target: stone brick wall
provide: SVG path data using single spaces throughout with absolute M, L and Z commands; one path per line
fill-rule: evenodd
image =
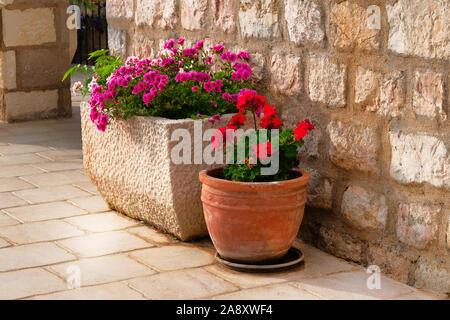
M 0 120 L 8 121 L 25 120 L 71 115 L 70 79 L 62 83 L 61 78 L 69 67 L 74 53 L 70 45 L 70 33 L 66 25 L 68 0 L 2 0 L 0 4 L 1 13 L 0 18 Z
M 205 38 L 209 44 L 224 43 L 229 49 L 246 49 L 251 53 L 260 91 L 266 94 L 281 107 L 286 125 L 292 125 L 306 117 L 311 118 L 318 127 L 300 154 L 301 166 L 308 169 L 313 177 L 309 187 L 308 206 L 300 236 L 317 246 L 340 257 L 366 265 L 376 264 L 385 272 L 407 283 L 444 294 L 450 292 L 450 154 L 450 124 L 446 117 L 449 111 L 450 23 L 450 2 L 439 0 L 354 0 L 348 1 L 304 0 L 108 0 L 107 11 L 109 26 L 110 48 L 114 54 L 152 57 L 167 39 L 182 37 L 195 41 Z M 376 4 L 375 17 L 367 8 Z M 380 29 L 375 18 L 378 11 Z

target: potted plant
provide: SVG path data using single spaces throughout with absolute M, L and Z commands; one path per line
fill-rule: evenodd
M 198 171 L 212 166 L 202 161 L 202 147 L 209 145 L 209 138 L 205 141 L 203 130 L 219 128 L 221 123 L 231 118 L 230 114 L 236 110 L 236 103 L 240 95 L 253 88 L 252 70 L 248 63 L 250 56 L 245 52 L 234 53 L 226 50 L 222 45 L 213 46 L 209 54 L 204 47 L 204 41 L 199 41 L 192 47 L 185 47 L 185 39 L 169 40 L 154 60 L 131 57 L 125 60 L 107 55 L 105 50 L 92 53 L 90 59 L 97 59 L 93 69 L 82 68 L 84 72 L 90 71 L 94 74 L 84 84 L 76 83 L 73 90 L 83 90 L 84 94 L 91 92 L 90 102 L 81 104 L 83 152 L 86 172 L 110 207 L 131 217 L 145 221 L 183 240 L 187 240 L 207 235 L 200 198 L 201 185 L 198 179 Z M 74 73 L 79 66 L 74 66 L 67 74 Z M 189 148 L 177 148 L 184 142 Z
M 304 144 L 303 137 L 315 127 L 306 119 L 300 122 L 295 130 L 287 129 L 280 130 L 283 124 L 277 114 L 277 108 L 267 104 L 265 97 L 246 92 L 238 101 L 239 111 L 228 125 L 217 130 L 212 140 L 214 148 L 222 148 L 231 160 L 227 166 L 201 171 L 199 177 L 203 185 L 201 196 L 205 218 L 208 230 L 215 247 L 222 258 L 229 261 L 243 263 L 259 263 L 275 260 L 284 256 L 291 246 L 297 234 L 302 221 L 306 199 L 309 176 L 307 172 L 298 169 L 297 149 Z M 251 115 L 254 127 L 249 133 L 254 137 L 253 144 L 248 134 L 240 134 L 236 140 L 234 133 L 247 121 L 247 114 Z M 243 146 L 243 152 L 239 155 L 239 146 Z

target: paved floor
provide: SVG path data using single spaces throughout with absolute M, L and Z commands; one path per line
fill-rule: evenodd
M 369 276 L 361 267 L 343 261 L 302 243 L 297 243 L 305 253 L 306 262 L 299 270 L 285 273 L 258 275 L 242 274 L 225 269 L 214 262 L 212 245 L 209 240 L 192 243 L 181 243 L 137 221 L 129 219 L 109 210 L 83 171 L 79 117 L 79 109 L 74 107 L 74 117 L 69 120 L 52 120 L 13 124 L 0 124 L 0 299 L 254 299 L 432 299 L 436 297 L 385 277 L 381 276 L 381 289 L 368 289 L 366 284 Z M 77 284 L 78 278 L 82 288 L 70 289 Z

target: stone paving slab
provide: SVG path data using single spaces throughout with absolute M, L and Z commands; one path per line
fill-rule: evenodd
M 195 299 L 206 298 L 209 296 L 218 295 L 226 292 L 237 291 L 238 288 L 202 269 L 193 269 L 181 270 L 163 273 L 148 277 L 134 279 L 127 282 L 132 288 L 140 292 L 150 299 Z
M 279 274 L 263 274 L 244 273 L 231 270 L 223 266 L 215 264 L 215 265 L 205 267 L 204 269 L 209 272 L 217 276 L 226 280 L 239 287 L 244 289 L 258 287 L 288 281 Z
M 25 132 L 19 132 L 16 134 L 14 134 L 7 136 L 1 138 L 0 141 L 9 144 L 33 144 L 44 145 L 50 140 L 54 139 L 54 135 L 53 137 L 45 133 L 38 133 L 40 132 L 26 134 L 28 133 Z M 20 129 L 24 129 L 26 128 L 22 128 Z
M 78 138 L 66 138 L 68 139 L 51 140 L 48 144 L 49 147 L 56 148 L 63 148 L 69 150 L 80 150 L 82 147 L 82 143 L 80 139 Z M 58 156 L 57 159 L 65 160 L 63 159 L 67 156 L 62 157 Z M 51 158 L 53 158 L 51 154 L 47 155 Z M 77 159 L 81 159 L 78 154 L 77 155 Z
M 23 222 L 32 222 L 41 221 L 64 218 L 86 214 L 88 212 L 67 202 L 60 201 L 58 202 L 53 202 L 35 205 L 25 206 L 3 209 L 13 217 Z M 0 226 L 2 225 L 0 221 Z
M 1 238 L 0 239 L 0 248 L 8 247 L 12 245 L 7 241 Z
M 94 184 L 90 181 L 86 182 L 77 182 L 72 185 L 82 190 L 90 193 L 94 195 L 98 195 L 98 193 L 97 189 Z
M 13 165 L 9 166 L 0 166 L 0 178 L 3 178 L 16 177 L 29 175 L 43 173 L 44 171 L 35 166 L 31 165 Z M 41 164 L 36 164 L 39 165 Z
M 288 272 L 283 274 L 284 279 L 291 281 L 296 280 L 312 278 L 321 277 L 335 273 L 361 270 L 361 267 L 330 255 L 318 249 L 296 240 L 295 246 L 299 248 L 304 253 L 305 257 L 304 263 L 298 270 L 298 272 Z
M 5 156 L 10 155 L 14 155 L 32 153 L 40 152 L 45 151 L 50 151 L 49 147 L 44 146 L 29 144 L 30 145 L 24 144 L 11 144 L 4 146 L 0 146 L 0 155 L 4 155 Z
M 34 165 L 34 166 L 38 168 L 49 172 L 60 171 L 79 169 L 83 169 L 83 164 L 81 159 L 76 159 L 74 160 L 68 160 L 56 162 L 39 163 Z M 35 172 L 38 173 L 43 173 L 41 172 Z M 70 182 L 73 183 L 73 181 Z
M 191 268 L 212 264 L 214 261 L 214 253 L 209 250 L 197 248 L 185 245 L 174 245 L 158 248 L 154 248 L 134 251 L 129 255 L 139 261 L 160 271 L 171 271 L 180 269 Z
M 44 173 L 22 177 L 22 179 L 36 186 L 41 187 L 48 187 L 65 185 L 80 182 L 86 182 L 90 179 L 85 175 L 81 173 L 77 170 L 70 170 L 68 171 L 63 171 Z
M 11 193 L 6 192 L 4 193 L 0 193 L 0 209 L 15 207 L 28 204 L 26 201 L 18 197 Z
M 219 295 L 212 298 L 215 300 L 322 300 L 322 298 L 299 288 L 297 288 L 289 284 L 280 284 L 276 285 L 268 286 L 244 290 L 222 295 Z
M 14 219 L 5 213 L 0 211 L 0 227 L 6 226 L 15 225 L 20 223 L 21 222 L 15 219 Z
M 368 273 L 361 271 L 356 271 L 354 272 L 340 273 L 313 279 L 306 279 L 300 282 L 296 282 L 292 285 L 307 291 L 326 299 L 344 299 L 353 299 L 362 300 L 385 299 L 392 299 L 399 296 L 412 293 L 412 289 L 403 284 L 400 283 L 383 276 L 381 278 L 380 285 L 383 290 L 374 288 L 375 289 L 369 289 L 367 285 Z
M 53 243 L 36 243 L 26 245 L 16 246 L 0 249 L 0 272 L 49 265 L 76 259 L 76 257 Z
M 436 295 L 426 292 L 424 292 L 417 290 L 412 293 L 406 294 L 407 295 L 402 295 L 392 299 L 393 300 L 433 300 L 440 299 L 440 297 Z
M 95 258 L 83 259 L 77 261 L 51 266 L 50 269 L 58 274 L 61 278 L 65 279 L 68 275 L 67 271 L 69 267 L 76 266 L 80 267 L 81 286 L 86 286 L 95 285 L 130 279 L 138 277 L 148 276 L 156 273 L 157 272 L 139 263 L 123 254 L 119 254 L 117 255 L 113 255 Z
M 0 167 L 3 167 L 22 164 L 34 164 L 39 163 L 46 162 L 49 160 L 47 159 L 39 156 L 35 154 L 21 154 L 19 155 L 1 156 L 0 159 Z
M 49 221 L 38 222 L 2 227 L 0 227 L 0 236 L 16 244 L 25 244 L 48 241 L 74 237 L 83 235 L 84 232 L 66 222 L 58 220 L 51 220 Z
M 36 186 L 27 182 L 22 179 L 14 177 L 11 177 L 7 178 L 0 178 L 0 192 L 4 192 L 17 191 L 21 190 L 28 189 L 36 188 Z
M 55 150 L 42 152 L 36 153 L 43 158 L 46 158 L 56 162 L 56 161 L 60 161 L 78 159 L 82 159 L 82 153 L 81 149 L 76 148 L 78 149 L 72 150 Z
M 91 257 L 102 256 L 110 254 L 124 252 L 143 248 L 152 247 L 153 245 L 140 238 L 134 236 L 124 231 L 114 231 L 89 235 L 63 240 L 58 242 L 63 246 L 73 252 L 83 257 Z
M 169 235 L 168 235 L 158 231 L 150 227 L 146 226 L 140 226 L 142 227 L 137 227 L 128 229 L 127 231 L 139 237 L 144 239 L 149 242 L 161 245 L 175 243 L 180 242 Z
M 62 185 L 64 186 L 59 186 L 40 188 L 18 191 L 14 194 L 32 203 L 40 203 L 65 200 L 76 198 L 84 197 L 90 195 L 90 194 L 70 185 Z
M 40 294 L 58 291 L 67 290 L 67 285 L 63 280 L 51 273 L 41 268 L 35 268 L 31 269 L 28 269 L 4 273 L 0 273 L 0 300 L 9 299 L 18 299 Z
M 99 196 L 91 196 L 91 195 L 88 197 L 84 197 L 76 199 L 71 200 L 72 203 L 79 207 L 88 211 L 92 213 L 108 211 L 110 210 L 108 206 L 104 200 Z
M 64 219 L 68 222 L 76 226 L 81 229 L 91 232 L 95 233 L 100 232 L 112 231 L 129 228 L 140 224 L 140 222 L 132 219 L 123 217 L 114 212 L 108 212 L 104 213 L 92 214 Z
M 66 291 L 54 293 L 53 294 L 36 296 L 31 299 L 36 300 L 146 300 L 141 294 L 134 290 L 130 289 L 127 285 L 120 282 L 115 282 L 108 284 L 100 285 L 96 286 L 84 287 L 77 289 Z

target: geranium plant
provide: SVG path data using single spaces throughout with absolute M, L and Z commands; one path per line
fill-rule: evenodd
M 217 130 L 212 137 L 212 146 L 217 152 L 221 148 L 234 162 L 223 168 L 223 177 L 228 180 L 246 182 L 264 182 L 289 180 L 297 177 L 292 169 L 298 167 L 299 163 L 297 158 L 298 148 L 302 147 L 304 143 L 303 138 L 316 127 L 307 119 L 299 122 L 294 130 L 282 128 L 283 124 L 278 115 L 278 108 L 268 104 L 266 97 L 258 95 L 253 91 L 246 91 L 239 99 L 237 103 L 238 112 L 226 126 Z M 234 140 L 236 130 L 243 127 L 250 113 L 254 129 L 249 131 L 256 139 L 252 144 L 248 133 L 238 137 L 238 144 Z M 267 175 L 261 169 L 269 167 L 274 158 L 278 159 L 278 167 L 275 173 Z M 243 145 L 244 154 L 239 154 L 239 142 Z
M 93 70 L 95 74 L 87 80 L 85 92 L 90 91 L 91 119 L 97 126 L 98 130 L 104 131 L 111 119 L 126 119 L 132 116 L 157 116 L 173 119 L 194 118 L 192 119 L 209 118 L 210 123 L 220 119 L 220 114 L 234 112 L 236 103 L 242 94 L 253 87 L 252 70 L 248 62 L 250 58 L 248 53 L 242 51 L 238 53 L 227 51 L 223 45 L 214 46 L 208 54 L 204 47 L 204 40 L 198 42 L 191 48 L 184 47 L 185 39 L 181 38 L 176 41 L 172 40 L 165 43 L 164 48 L 154 60 L 129 57 L 126 61 L 106 55 L 106 51 L 99 51 L 90 55 L 97 60 Z M 82 91 L 82 85 L 78 82 L 74 89 Z M 76 72 L 77 67 L 73 67 L 68 73 Z

